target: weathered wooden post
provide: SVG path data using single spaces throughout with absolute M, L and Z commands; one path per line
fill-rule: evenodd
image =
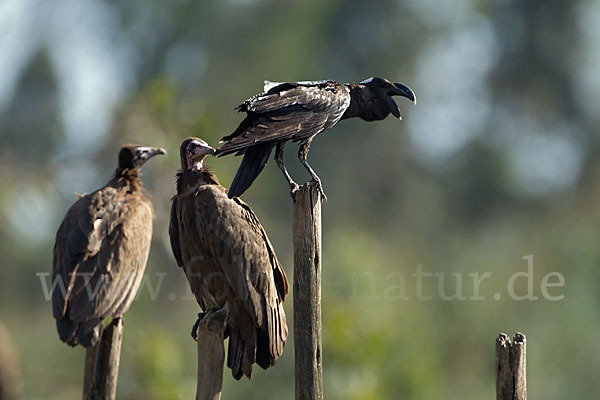
M 197 387 L 196 400 L 220 400 L 221 394 L 225 354 L 224 349 L 224 336 L 228 312 L 225 308 L 220 310 L 206 312 L 198 324 L 197 336 L 198 350 L 198 364 Z
M 83 400 L 115 400 L 116 394 L 123 330 L 123 322 L 122 318 L 115 318 L 103 331 L 100 341 L 97 345 L 89 348 L 86 351 L 84 378 Z
M 526 400 L 527 396 L 526 387 L 526 336 L 518 332 L 514 336 L 512 344 L 508 335 L 500 333 L 496 341 L 496 386 L 497 400 Z
M 322 198 L 314 182 L 307 182 L 296 192 L 293 213 L 294 278 L 293 283 L 295 362 L 295 400 L 323 400 L 322 365 L 322 331 L 321 308 L 321 206 Z

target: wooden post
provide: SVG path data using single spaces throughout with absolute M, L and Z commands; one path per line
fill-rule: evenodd
M 497 400 L 526 400 L 527 396 L 526 389 L 526 336 L 517 332 L 514 337 L 512 344 L 508 335 L 501 333 L 496 340 L 496 386 Z
M 323 400 L 322 365 L 322 332 L 321 309 L 321 206 L 322 198 L 314 182 L 307 182 L 296 192 L 293 210 L 294 281 L 293 288 L 295 359 L 295 400 Z
M 115 318 L 104 330 L 99 343 L 95 346 L 91 347 L 86 350 L 86 355 L 84 377 L 83 400 L 115 400 L 116 394 L 121 347 L 123 331 L 123 322 L 122 318 Z
M 95 345 L 86 349 L 85 362 L 83 384 L 83 400 L 92 400 L 96 397 L 93 396 L 94 382 L 94 377 L 96 361 L 96 357 L 97 351 L 99 344 Z
M 219 400 L 221 397 L 221 393 L 223 374 L 223 367 L 225 358 L 224 345 L 224 335 L 228 313 L 227 309 L 218 309 L 220 310 L 206 312 L 198 324 L 197 336 L 198 352 L 198 366 L 197 389 L 196 400 Z

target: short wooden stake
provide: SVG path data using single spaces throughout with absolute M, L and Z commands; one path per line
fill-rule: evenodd
M 515 333 L 512 344 L 508 335 L 501 333 L 496 340 L 496 392 L 497 400 L 526 400 L 527 396 L 526 383 L 526 337 L 521 333 Z

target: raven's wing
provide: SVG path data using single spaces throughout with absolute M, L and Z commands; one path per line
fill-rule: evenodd
M 350 95 L 349 90 L 346 86 L 335 81 L 323 81 L 319 82 L 302 82 L 278 84 L 265 93 L 252 97 L 238 107 L 240 111 L 245 111 L 248 115 L 233 133 L 220 140 L 225 142 L 217 151 L 218 156 L 236 152 L 243 152 L 245 148 L 257 144 L 281 140 L 305 140 L 332 126 L 337 123 L 350 104 Z

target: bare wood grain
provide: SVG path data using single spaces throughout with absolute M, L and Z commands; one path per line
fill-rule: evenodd
M 526 400 L 527 396 L 526 383 L 526 336 L 518 332 L 514 336 L 511 348 L 511 366 L 514 378 L 514 400 Z
M 497 400 L 526 400 L 527 396 L 526 387 L 526 337 L 521 333 L 516 333 L 512 342 L 507 334 L 501 333 L 496 340 L 496 396 Z
M 198 365 L 197 388 L 196 400 L 219 400 L 221 397 L 223 374 L 223 368 L 225 356 L 224 347 L 224 335 L 228 313 L 227 309 L 220 309 L 206 312 L 198 324 L 197 338 L 198 350 Z
M 294 279 L 293 289 L 294 301 L 294 330 L 295 352 L 295 400 L 323 400 L 322 363 L 322 331 L 321 308 L 321 207 L 322 199 L 315 183 L 307 182 L 296 192 L 293 210 Z
M 115 318 L 104 330 L 100 341 L 97 345 L 86 350 L 83 397 L 84 400 L 114 400 L 116 395 L 121 348 L 123 332 L 123 322 L 122 318 Z

